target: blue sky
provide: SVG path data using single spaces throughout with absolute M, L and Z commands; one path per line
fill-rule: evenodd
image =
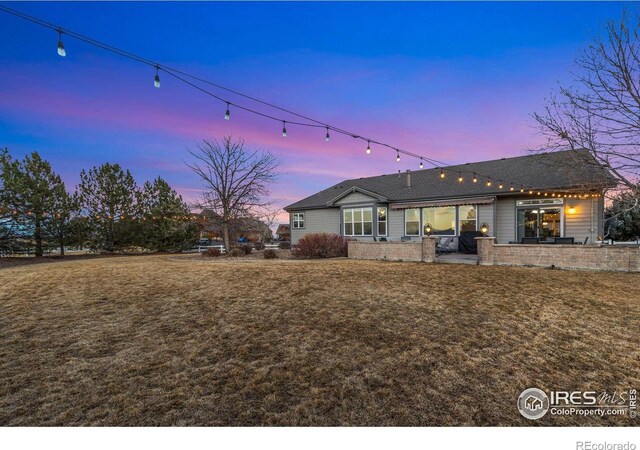
M 560 83 L 571 84 L 571 62 L 600 30 L 605 19 L 618 19 L 626 3 L 567 2 L 563 3 L 427 3 L 243 2 L 31 3 L 13 2 L 4 4 L 48 21 L 346 129 L 453 164 L 514 155 L 541 143 L 530 114 L 541 109 L 545 98 Z M 274 152 L 282 161 L 280 180 L 272 192 L 282 206 L 343 179 L 417 168 L 417 161 L 405 158 L 398 164 L 390 150 L 376 149 L 366 158 L 362 142 L 336 135 L 326 144 L 323 130 L 297 129 L 290 125 L 287 139 L 280 137 L 281 125 L 234 110 L 230 121 L 223 121 L 224 106 L 165 77 L 161 89 L 153 89 L 153 70 L 66 37 L 67 58 L 56 55 L 57 33 L 0 13 L 0 143 L 18 157 L 36 149 L 49 160 L 72 188 L 81 169 L 105 162 L 118 162 L 132 171 L 139 183 L 161 174 L 187 198 L 197 195 L 199 184 L 183 163 L 201 138 L 231 135 L 244 138 L 248 146 Z

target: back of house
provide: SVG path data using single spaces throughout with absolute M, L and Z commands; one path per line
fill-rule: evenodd
M 480 230 L 483 224 L 487 235 L 494 236 L 499 243 L 520 242 L 525 238 L 550 241 L 556 238 L 571 237 L 577 242 L 593 242 L 602 236 L 604 217 L 604 191 L 615 186 L 615 181 L 609 172 L 586 150 L 568 150 L 472 163 L 363 178 L 346 180 L 290 205 L 284 209 L 290 213 L 291 243 L 295 244 L 305 234 L 322 232 L 339 234 L 359 240 L 416 240 L 428 234 L 453 238 L 454 247 L 461 233 Z

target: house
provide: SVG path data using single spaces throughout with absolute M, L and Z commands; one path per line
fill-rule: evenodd
M 288 224 L 279 224 L 279 225 L 276 231 L 277 239 L 281 241 L 290 241 L 291 236 L 290 231 L 290 225 Z
M 361 240 L 416 240 L 427 234 L 453 238 L 453 245 L 457 245 L 457 238 L 463 231 L 478 231 L 484 223 L 487 235 L 494 236 L 499 243 L 521 242 L 523 238 L 537 238 L 543 241 L 559 237 L 573 237 L 576 242 L 593 241 L 603 234 L 604 191 L 617 185 L 612 176 L 587 150 L 570 150 L 530 155 L 401 173 L 346 180 L 290 205 L 284 209 L 290 214 L 291 238 L 293 245 L 305 234 L 321 232 L 336 233 Z

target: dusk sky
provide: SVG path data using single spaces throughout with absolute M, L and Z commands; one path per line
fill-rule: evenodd
M 559 83 L 570 84 L 572 61 L 599 31 L 606 18 L 618 19 L 626 3 L 84 3 L 11 3 L 5 5 L 203 78 L 356 133 L 452 164 L 518 155 L 542 142 L 531 118 Z M 188 200 L 196 197 L 200 184 L 184 163 L 200 139 L 231 135 L 244 138 L 249 147 L 271 151 L 282 160 L 279 183 L 273 186 L 273 196 L 282 207 L 344 179 L 418 168 L 418 161 L 408 157 L 397 163 L 393 151 L 372 146 L 372 155 L 365 155 L 366 143 L 335 134 L 325 143 L 325 130 L 287 126 L 288 138 L 281 137 L 281 124 L 232 109 L 231 121 L 223 120 L 225 105 L 164 75 L 160 90 L 153 87 L 154 69 L 65 37 L 66 58 L 56 55 L 57 33 L 0 12 L 0 145 L 18 157 L 37 149 L 73 189 L 81 169 L 111 161 L 131 170 L 139 184 L 160 175 Z M 287 119 L 284 115 L 216 90 L 225 98 Z

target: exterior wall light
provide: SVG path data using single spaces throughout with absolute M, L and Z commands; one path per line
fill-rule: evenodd
M 481 232 L 486 235 L 488 233 L 489 229 L 489 227 L 487 223 L 482 223 L 480 229 Z
M 572 206 L 570 206 L 568 210 L 568 213 L 571 214 L 575 214 L 576 212 L 576 208 Z
M 424 231 L 427 236 L 430 236 L 432 232 L 432 227 L 430 223 L 427 223 L 424 228 Z

